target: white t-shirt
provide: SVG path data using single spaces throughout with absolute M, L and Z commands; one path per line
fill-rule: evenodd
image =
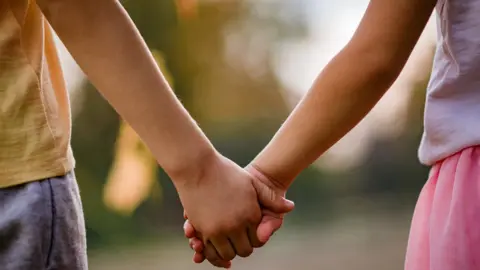
M 424 120 L 424 132 L 419 151 L 419 157 L 421 162 L 426 165 L 431 165 L 463 149 L 480 144 L 480 0 L 439 0 L 437 5 L 438 39 L 432 74 L 427 91 L 426 105 Z

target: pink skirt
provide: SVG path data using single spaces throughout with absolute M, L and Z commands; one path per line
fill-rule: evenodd
M 472 147 L 464 150 L 434 165 L 430 172 L 430 176 L 419 197 L 412 222 L 406 257 L 405 270 L 480 270 L 480 147 Z

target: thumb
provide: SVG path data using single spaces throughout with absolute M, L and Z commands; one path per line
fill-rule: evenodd
M 257 194 L 259 202 L 263 207 L 275 213 L 282 214 L 290 212 L 294 209 L 294 202 L 288 200 L 263 183 L 257 180 L 253 181 Z
M 186 220 L 183 227 L 185 236 L 187 238 L 192 238 L 196 237 L 196 231 L 192 224 L 188 221 L 190 220 Z
M 283 222 L 283 217 L 273 213 L 267 210 L 263 210 L 263 216 L 261 221 L 258 227 L 257 228 L 257 237 L 259 241 L 263 244 L 265 244 L 276 231 L 282 226 Z

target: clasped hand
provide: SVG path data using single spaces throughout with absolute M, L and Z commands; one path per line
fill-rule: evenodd
M 281 227 L 283 220 L 283 215 L 293 210 L 294 204 L 284 198 L 286 190 L 277 185 L 252 166 L 243 169 L 223 156 L 217 154 L 203 169 L 201 174 L 196 177 L 196 181 L 187 181 L 177 187 L 185 212 L 186 221 L 184 226 L 185 234 L 190 240 L 190 246 L 195 250 L 194 261 L 199 264 L 206 259 L 213 265 L 218 267 L 229 268 L 232 260 L 238 255 L 245 258 L 252 253 L 254 248 L 262 247 L 274 232 Z

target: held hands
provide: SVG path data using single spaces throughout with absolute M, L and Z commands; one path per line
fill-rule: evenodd
M 249 242 L 245 242 L 243 246 L 248 246 L 248 253 L 237 249 L 233 241 L 230 242 L 233 246 L 233 252 L 230 252 L 228 258 L 221 255 L 223 252 L 218 250 L 214 244 L 213 247 L 210 243 L 205 241 L 205 234 L 198 228 L 186 210 L 185 215 L 186 221 L 184 227 L 186 237 L 190 239 L 189 243 L 191 247 L 195 252 L 193 260 L 197 263 L 201 263 L 206 259 L 215 266 L 227 268 L 231 266 L 231 260 L 237 255 L 243 257 L 247 257 L 252 253 L 253 249 L 263 246 L 269 239 L 272 234 L 282 226 L 284 214 L 293 210 L 294 206 L 293 202 L 286 200 L 285 197 L 286 188 L 279 185 L 269 179 L 252 165 L 245 169 L 249 176 L 246 180 L 251 183 L 256 193 L 255 199 L 257 200 L 256 206 L 249 210 L 253 213 L 257 211 L 259 202 L 261 207 L 261 219 L 258 219 L 253 228 L 250 223 L 248 228 Z M 235 219 L 230 222 L 238 222 L 240 215 Z M 250 205 L 250 202 L 243 202 L 243 206 Z

